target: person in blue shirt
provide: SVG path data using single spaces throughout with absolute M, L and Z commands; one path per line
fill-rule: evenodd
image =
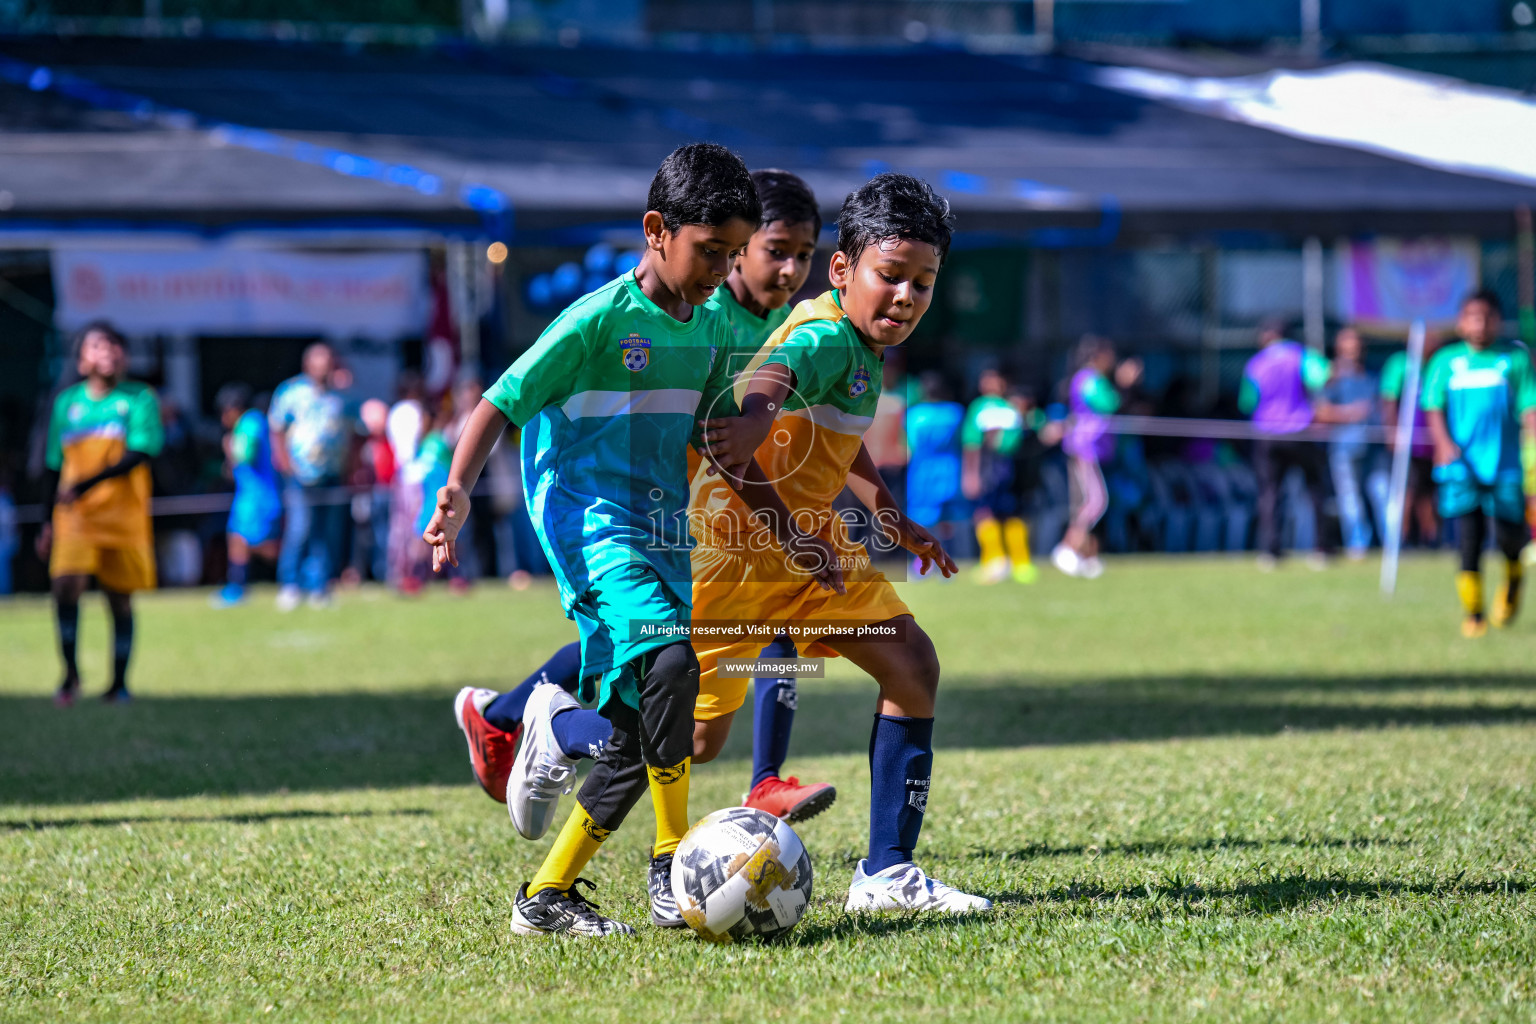
M 224 439 L 226 459 L 234 480 L 235 492 L 226 529 L 228 561 L 225 586 L 214 596 L 215 606 L 232 606 L 244 600 L 250 557 L 254 554 L 273 562 L 278 556 L 278 542 L 283 510 L 279 478 L 273 464 L 270 434 L 266 418 L 259 410 L 252 408 L 251 389 L 243 383 L 230 383 L 221 388 L 214 399 L 222 424 L 228 432 Z
M 906 430 L 909 456 L 906 479 L 908 515 L 925 528 L 934 529 L 941 541 L 947 542 L 954 534 L 954 523 L 963 518 L 961 434 L 966 412 L 965 407 L 954 401 L 942 375 L 935 371 L 926 371 L 919 378 L 921 400 L 909 406 L 906 416 Z
M 347 506 L 330 500 L 325 492 L 340 485 L 353 447 L 356 419 L 341 392 L 332 384 L 339 370 L 332 348 L 321 341 L 306 347 L 302 359 L 303 372 L 280 385 L 274 393 L 269 413 L 273 463 L 283 477 L 286 520 L 278 566 L 278 609 L 291 611 L 307 593 L 312 605 L 323 607 L 329 603 L 330 580 L 336 568 Z
M 1322 390 L 1322 398 L 1330 410 L 1333 426 L 1328 446 L 1330 470 L 1333 480 L 1346 556 L 1354 561 L 1364 557 L 1372 540 L 1372 523 L 1366 495 L 1375 508 L 1379 522 L 1384 515 L 1388 479 L 1384 468 L 1373 464 L 1374 447 L 1369 442 L 1369 428 L 1380 423 L 1376 378 L 1362 366 L 1362 339 L 1354 327 L 1343 327 L 1337 334 L 1330 378 Z M 1385 536 L 1384 521 L 1380 533 Z

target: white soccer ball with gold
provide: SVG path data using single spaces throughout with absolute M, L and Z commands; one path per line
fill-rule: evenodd
M 675 852 L 672 867 L 673 892 L 685 920 L 701 938 L 720 944 L 752 937 L 771 938 L 787 933 L 803 916 L 812 893 L 812 868 L 809 855 L 797 834 L 786 822 L 766 812 L 746 807 L 731 807 L 711 813 L 690 829 Z

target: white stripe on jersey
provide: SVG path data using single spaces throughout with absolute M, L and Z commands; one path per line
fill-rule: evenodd
M 620 416 L 642 414 L 667 414 L 694 415 L 702 398 L 702 391 L 682 388 L 629 391 L 587 391 L 574 394 L 560 408 L 569 420 L 584 418 L 610 418 Z
M 873 416 L 864 416 L 846 412 L 827 403 L 796 410 L 785 410 L 783 415 L 800 417 L 808 419 L 818 427 L 823 427 L 837 433 L 853 436 L 861 436 L 869 429 L 873 422 Z

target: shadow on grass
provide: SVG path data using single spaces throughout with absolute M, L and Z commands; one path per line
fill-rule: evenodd
M 1463 882 L 1459 878 L 1430 882 L 1361 881 L 1334 876 L 1317 877 L 1295 875 L 1225 888 L 1210 889 L 1178 882 L 1111 889 L 1083 883 L 1039 892 L 1019 890 L 983 894 L 1001 908 L 1055 905 L 1095 905 L 1123 901 L 1139 902 L 1149 909 L 1212 911 L 1218 901 L 1229 901 L 1218 912 L 1241 916 L 1264 916 L 1314 904 L 1407 897 L 1452 898 L 1471 896 L 1519 896 L 1531 890 L 1530 882 L 1510 880 Z M 813 946 L 870 937 L 875 938 L 937 928 L 951 929 L 969 924 L 984 925 L 993 919 L 985 914 L 956 917 L 911 912 L 874 915 L 845 914 L 830 922 L 804 924 L 785 938 L 786 945 Z
M 141 698 L 127 707 L 84 704 L 62 711 L 45 698 L 0 698 L 0 805 L 83 802 L 196 795 L 472 784 L 462 737 L 451 721 L 451 692 L 222 698 Z M 1536 677 L 1515 673 L 1458 679 L 1412 675 L 1360 678 L 1243 677 L 1223 679 L 1154 677 L 1072 682 L 1031 679 L 948 679 L 941 690 L 934 744 L 941 749 L 1001 749 L 1045 745 L 1239 735 L 1272 735 L 1282 731 L 1517 724 L 1536 722 Z M 801 690 L 792 755 L 866 754 L 876 687 L 808 683 Z M 751 737 L 749 702 L 722 757 L 747 758 Z
M 1530 882 L 1510 879 L 1493 881 L 1463 882 L 1460 877 L 1430 882 L 1362 881 L 1334 876 L 1316 877 L 1294 875 L 1224 888 L 1208 888 L 1175 880 L 1114 889 L 1078 883 L 1041 892 L 1016 890 L 987 895 L 996 903 L 1031 906 L 1045 904 L 1098 903 L 1142 900 L 1171 907 L 1190 906 L 1225 900 L 1236 900 L 1238 913 L 1269 914 L 1312 903 L 1362 899 L 1369 900 L 1417 896 L 1440 898 L 1467 896 L 1519 896 L 1531 890 Z
M 1226 836 L 1194 841 L 1143 841 L 1127 843 L 1079 844 L 1057 845 L 1045 843 L 1033 843 L 1011 850 L 1004 851 L 983 848 L 970 854 L 971 858 L 991 860 L 1019 861 L 1062 856 L 1125 854 L 1134 856 L 1175 852 L 1199 852 L 1229 850 L 1248 850 L 1279 847 L 1295 847 L 1311 849 L 1349 849 L 1387 846 L 1404 847 L 1415 845 L 1411 840 L 1376 837 L 1318 838 L 1281 837 L 1259 840 Z
M 431 812 L 425 809 L 400 809 L 385 811 L 360 810 L 350 811 L 295 810 L 219 815 L 179 815 L 103 817 L 0 821 L 0 831 L 24 832 L 87 827 L 108 827 L 141 825 L 218 823 L 223 824 L 256 824 L 282 820 L 328 819 L 413 816 L 428 816 Z

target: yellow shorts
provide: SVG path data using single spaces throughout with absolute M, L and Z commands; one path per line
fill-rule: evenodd
M 95 577 L 103 588 L 122 593 L 155 588 L 157 579 L 155 558 L 152 546 L 146 543 L 127 547 L 105 547 L 65 534 L 54 536 L 49 563 L 50 576 L 88 575 Z
M 720 677 L 717 670 L 719 659 L 753 659 L 789 623 L 811 631 L 793 636 L 802 656 L 837 657 L 837 652 L 816 638 L 817 626 L 875 624 L 911 613 L 884 576 L 869 563 L 868 556 L 844 554 L 845 595 L 823 589 L 810 579 L 788 579 L 782 553 L 778 550 L 743 555 L 700 543 L 692 552 L 693 592 L 692 622 L 697 626 L 738 622 L 767 628 L 748 639 L 732 637 L 713 638 L 695 635 L 691 643 L 700 662 L 700 693 L 695 710 L 695 720 L 711 720 L 734 712 L 744 704 L 749 679 Z

